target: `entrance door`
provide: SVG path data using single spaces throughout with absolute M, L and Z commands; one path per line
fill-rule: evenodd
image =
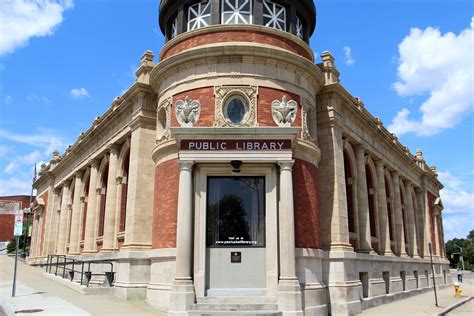
M 206 259 L 206 280 L 207 296 L 229 295 L 233 296 L 262 295 L 266 294 L 266 273 L 265 228 L 265 177 L 207 177 L 207 188 Z

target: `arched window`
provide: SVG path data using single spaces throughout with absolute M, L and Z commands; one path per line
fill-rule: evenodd
M 375 190 L 374 183 L 373 174 L 369 165 L 366 165 L 366 171 L 367 189 L 368 197 L 369 211 L 370 229 L 370 233 L 371 237 L 377 237 L 377 229 L 376 224 L 377 226 L 375 207 L 376 206 L 375 201 L 376 196 L 375 195 Z
M 99 198 L 99 218 L 98 237 L 102 237 L 104 234 L 105 214 L 107 190 L 108 190 L 107 186 L 108 180 L 108 161 L 102 169 L 103 170 L 100 181 L 100 185 L 101 191 Z
M 348 216 L 348 228 L 350 233 L 356 233 L 355 216 L 354 200 L 353 187 L 354 183 L 353 182 L 353 169 L 347 151 L 344 151 L 344 167 L 345 175 L 346 193 L 346 197 Z
M 130 151 L 128 150 L 125 156 L 124 156 L 121 168 L 122 181 L 121 188 L 121 194 L 120 213 L 119 232 L 121 232 L 125 231 L 126 221 L 127 202 L 128 188 L 129 165 L 130 155 Z

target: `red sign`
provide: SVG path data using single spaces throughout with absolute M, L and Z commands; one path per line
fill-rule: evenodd
M 182 140 L 180 144 L 180 150 L 185 151 L 276 151 L 291 150 L 292 148 L 291 140 Z

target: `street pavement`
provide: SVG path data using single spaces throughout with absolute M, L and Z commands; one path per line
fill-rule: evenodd
M 1 307 L 7 306 L 11 315 L 17 314 L 52 315 L 84 316 L 89 315 L 131 315 L 135 316 L 160 315 L 164 314 L 151 308 L 144 302 L 134 302 L 122 300 L 114 296 L 102 295 L 82 295 L 69 288 L 54 281 L 47 279 L 42 276 L 44 270 L 37 267 L 32 267 L 20 261 L 18 267 L 17 297 L 11 298 L 11 291 L 14 259 L 0 254 L 0 316 L 4 316 Z M 413 316 L 422 316 L 436 314 L 442 312 L 445 308 L 470 296 L 474 296 L 474 272 L 464 272 L 464 281 L 461 285 L 463 297 L 459 299 L 454 297 L 454 290 L 452 286 L 438 291 L 438 297 L 439 307 L 435 307 L 433 291 L 418 295 L 391 303 L 364 310 L 360 315 L 365 316 L 402 316 L 406 315 Z M 474 316 L 474 300 L 471 301 L 456 308 L 447 314 L 451 316 Z M 456 271 L 452 269 L 453 282 L 457 280 Z
M 47 279 L 42 276 L 44 269 L 30 266 L 20 260 L 18 265 L 16 297 L 11 298 L 14 258 L 4 255 L 0 255 L 0 306 L 8 305 L 7 306 L 13 314 L 21 315 L 26 314 L 39 315 L 66 316 L 107 315 L 137 315 L 141 316 L 154 315 L 165 315 L 148 306 L 145 302 L 141 301 L 135 302 L 123 300 L 113 296 L 103 295 L 83 295 L 69 288 L 54 281 Z M 0 308 L 0 316 L 2 312 Z

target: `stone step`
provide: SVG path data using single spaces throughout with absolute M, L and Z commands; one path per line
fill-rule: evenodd
M 199 303 L 195 304 L 193 309 L 197 311 L 274 311 L 278 308 L 277 304 L 252 304 L 246 303 L 248 304 L 228 304 L 230 303 L 224 304 Z
M 249 311 L 231 311 L 225 310 L 203 311 L 199 311 L 193 310 L 195 311 L 190 311 L 189 310 L 188 315 L 193 316 L 204 316 L 225 315 L 236 315 L 257 316 L 282 316 L 282 312 L 271 310 Z

